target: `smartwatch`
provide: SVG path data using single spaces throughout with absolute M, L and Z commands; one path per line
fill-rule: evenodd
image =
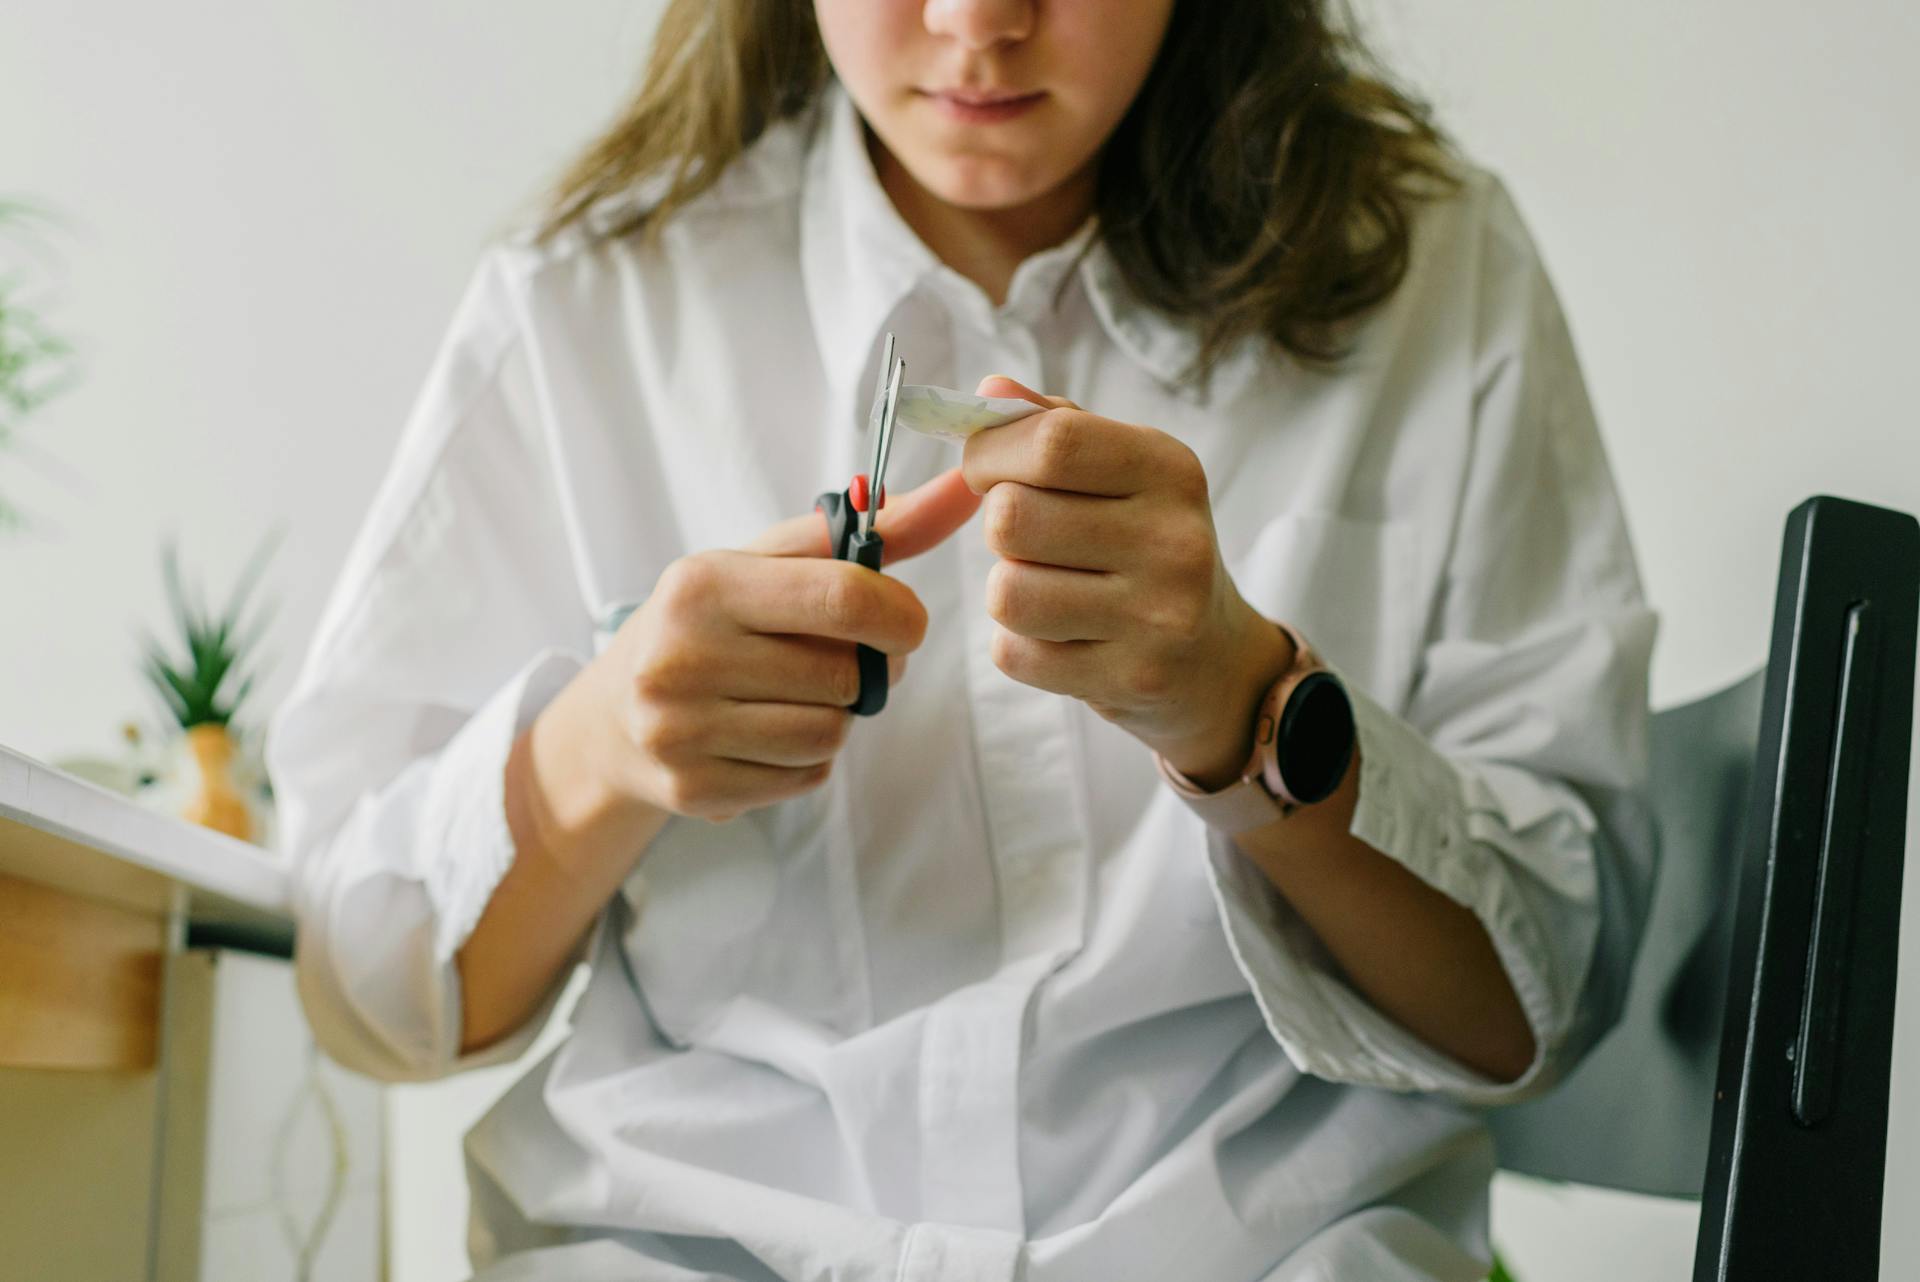
M 1175 793 L 1210 825 L 1233 835 L 1267 825 L 1332 795 L 1345 777 L 1355 746 L 1356 731 L 1350 699 L 1339 677 L 1328 668 L 1294 628 L 1275 622 L 1295 647 L 1293 662 L 1266 690 L 1256 715 L 1252 749 L 1236 780 L 1212 792 L 1204 791 L 1155 752 L 1156 767 Z

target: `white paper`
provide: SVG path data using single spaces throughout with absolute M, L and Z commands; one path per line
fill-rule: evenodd
M 1003 425 L 1042 411 L 1046 408 L 1018 398 L 981 397 L 950 389 L 924 385 L 905 385 L 900 390 L 895 423 L 925 435 L 961 441 L 986 428 Z

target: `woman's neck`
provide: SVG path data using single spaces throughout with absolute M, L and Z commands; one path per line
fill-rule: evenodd
M 926 190 L 868 129 L 865 136 L 878 180 L 906 223 L 941 261 L 982 288 L 996 307 L 1004 303 L 1016 267 L 1029 256 L 1067 240 L 1082 224 L 1093 207 L 1096 173 L 1092 164 L 1040 197 L 1019 206 L 989 210 L 969 209 L 951 204 Z

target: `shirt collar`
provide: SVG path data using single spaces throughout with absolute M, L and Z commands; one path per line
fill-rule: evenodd
M 818 124 L 807 153 L 800 212 L 801 264 L 808 307 L 834 403 L 858 409 L 853 400 L 876 361 L 881 330 L 902 299 L 924 284 L 935 284 L 951 306 L 977 312 L 976 320 L 991 326 L 994 311 L 983 290 L 942 263 L 902 218 L 875 174 L 858 109 L 837 81 L 830 81 L 823 94 Z M 1028 257 L 1016 269 L 1002 313 L 1030 319 L 1051 308 L 1063 279 L 1075 263 L 1096 315 L 1116 345 L 1163 384 L 1173 389 L 1200 347 L 1193 328 L 1138 302 L 1097 233 L 1097 220 L 1091 216 L 1067 241 Z

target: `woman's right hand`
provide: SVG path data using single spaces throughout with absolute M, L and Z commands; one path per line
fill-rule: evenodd
M 670 813 L 717 821 L 812 790 L 824 782 L 849 729 L 859 689 L 856 643 L 888 654 L 890 681 L 898 682 L 927 628 L 926 610 L 912 590 L 894 578 L 829 557 L 825 517 L 816 511 L 773 525 L 741 549 L 708 550 L 682 557 L 665 568 L 647 601 L 629 617 L 594 664 L 601 726 L 586 732 L 600 747 L 600 778 L 614 793 Z M 937 545 L 968 520 L 981 502 L 955 467 L 910 492 L 888 496 L 877 522 L 889 566 Z
M 669 564 L 648 600 L 627 619 L 606 649 L 559 691 L 515 741 L 505 767 L 502 798 L 516 854 L 456 959 L 462 985 L 460 1048 L 466 1053 L 491 1045 L 527 1021 L 600 910 L 672 813 L 719 821 L 819 786 L 845 737 L 858 687 L 856 642 L 887 652 L 895 680 L 926 632 L 926 610 L 904 583 L 828 555 L 825 518 L 817 511 L 772 526 L 742 549 L 696 553 Z M 980 504 L 956 467 L 909 493 L 892 496 L 876 522 L 890 564 L 935 546 L 966 522 Z

